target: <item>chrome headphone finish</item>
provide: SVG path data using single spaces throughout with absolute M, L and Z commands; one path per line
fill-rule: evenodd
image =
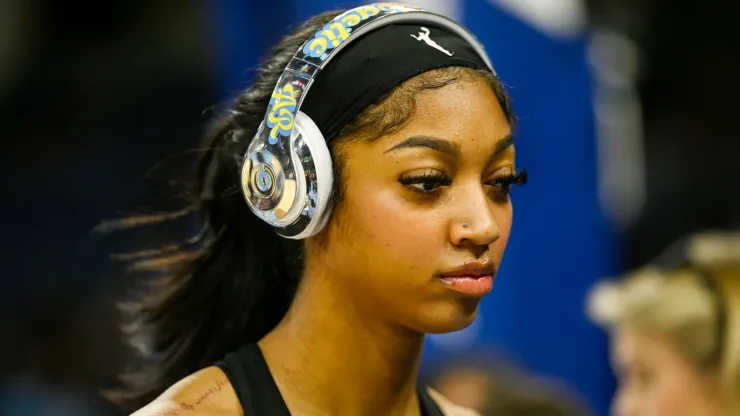
M 309 118 L 298 111 L 316 76 L 342 48 L 363 34 L 385 25 L 400 22 L 432 23 L 448 29 L 468 41 L 492 70 L 491 62 L 480 44 L 469 31 L 457 23 L 443 16 L 413 7 L 391 3 L 378 3 L 352 9 L 334 18 L 302 46 L 293 57 L 277 82 L 264 120 L 249 147 L 243 160 L 241 178 L 242 190 L 249 207 L 256 215 L 276 228 L 277 233 L 288 238 L 304 238 L 319 231 L 327 219 L 329 213 L 325 212 L 331 183 L 321 185 L 319 176 L 331 177 L 331 160 L 319 163 L 307 143 L 311 141 L 304 137 L 310 129 L 303 128 L 297 119 L 301 117 Z M 321 146 L 327 146 L 322 137 Z

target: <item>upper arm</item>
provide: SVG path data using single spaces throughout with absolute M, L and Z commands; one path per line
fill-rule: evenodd
M 174 416 L 199 415 L 208 415 L 205 413 L 195 413 L 188 410 L 181 409 L 176 402 L 166 400 L 156 399 L 156 400 L 131 415 L 132 416 Z
M 445 397 L 442 394 L 431 388 L 428 388 L 429 396 L 435 401 L 442 411 L 444 415 L 449 416 L 480 416 L 479 413 L 473 410 L 456 404 Z
M 158 398 L 145 407 L 134 413 L 130 416 L 244 416 L 237 396 L 226 375 L 217 367 L 209 367 L 183 379 L 171 387 Z

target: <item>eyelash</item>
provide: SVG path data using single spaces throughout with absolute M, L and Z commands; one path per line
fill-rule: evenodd
M 430 194 L 438 190 L 439 186 L 447 186 L 451 185 L 452 181 L 450 177 L 442 172 L 434 169 L 427 169 L 421 174 L 403 174 L 398 179 L 399 183 L 414 191 L 424 194 Z M 427 185 L 434 185 L 431 188 L 427 189 Z M 423 185 L 421 188 L 413 185 Z
M 421 174 L 407 174 L 401 175 L 398 179 L 399 183 L 420 194 L 429 195 L 439 190 L 439 186 L 450 186 L 453 180 L 447 175 L 440 171 L 433 169 L 427 169 Z M 502 194 L 507 195 L 510 193 L 512 185 L 526 185 L 528 176 L 525 168 L 516 173 L 511 172 L 501 175 L 499 175 L 493 180 L 486 182 L 486 184 L 497 188 Z M 413 185 L 423 185 L 419 187 Z

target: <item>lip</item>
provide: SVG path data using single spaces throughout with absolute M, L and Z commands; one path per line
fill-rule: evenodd
M 478 262 L 480 261 L 470 261 L 460 266 L 440 274 L 437 276 L 442 284 L 451 290 L 467 296 L 477 297 L 481 297 L 491 292 L 493 284 L 493 279 L 496 272 L 496 268 L 494 263 L 490 261 Z
M 488 260 L 482 262 L 478 261 L 470 261 L 466 262 L 462 265 L 440 274 L 439 277 L 476 277 L 491 276 L 496 273 L 496 266 L 492 261 Z

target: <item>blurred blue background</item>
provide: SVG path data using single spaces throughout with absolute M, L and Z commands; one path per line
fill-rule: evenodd
M 711 11 L 684 0 L 666 6 L 655 1 L 517 0 L 424 0 L 412 2 L 461 20 L 484 44 L 502 80 L 508 86 L 521 122 L 517 136 L 518 163 L 530 172 L 530 185 L 514 192 L 515 221 L 512 239 L 493 294 L 484 301 L 478 323 L 459 333 L 430 337 L 424 363 L 427 369 L 449 357 L 490 350 L 532 371 L 561 380 L 586 399 L 596 414 L 606 414 L 614 383 L 609 366 L 605 335 L 585 319 L 584 295 L 596 280 L 644 263 L 678 236 L 697 229 L 735 225 L 740 216 L 736 132 L 733 110 L 740 83 L 740 59 L 733 51 L 740 14 L 734 4 L 720 2 Z M 130 282 L 106 256 L 133 241 L 90 237 L 90 229 L 102 219 L 126 212 L 173 207 L 171 179 L 185 177 L 195 155 L 183 150 L 196 148 L 214 107 L 236 96 L 249 82 L 263 55 L 289 28 L 314 14 L 361 3 L 335 0 L 221 0 L 76 2 L 76 7 L 46 0 L 5 0 L 0 5 L 0 127 L 5 187 L 2 207 L 5 226 L 0 314 L 0 415 L 115 415 L 117 411 L 97 397 L 98 389 L 112 384 L 129 356 L 117 337 L 114 303 Z

